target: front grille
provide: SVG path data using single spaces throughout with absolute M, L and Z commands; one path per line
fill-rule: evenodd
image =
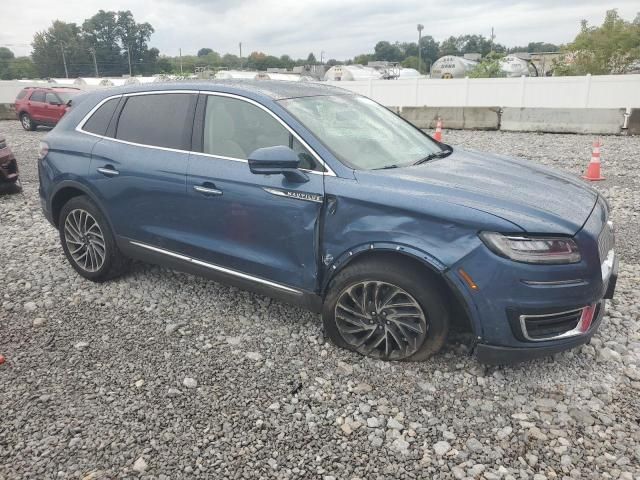
M 608 254 L 610 250 L 614 249 L 615 241 L 614 235 L 613 231 L 609 222 L 606 222 L 598 238 L 598 247 L 600 259 L 601 263 L 606 259 Z
M 523 332 L 530 340 L 541 340 L 555 337 L 575 329 L 580 321 L 584 309 L 577 309 L 571 311 L 545 315 L 523 315 L 521 319 L 523 323 Z

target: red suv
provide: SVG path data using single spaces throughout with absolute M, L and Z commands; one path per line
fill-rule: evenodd
M 15 102 L 15 108 L 16 114 L 22 125 L 25 130 L 35 130 L 38 125 L 55 126 L 60 119 L 66 112 L 69 108 L 68 104 L 72 97 L 81 92 L 80 89 L 69 87 L 27 87 L 19 92 Z

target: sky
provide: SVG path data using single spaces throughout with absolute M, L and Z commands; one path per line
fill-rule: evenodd
M 416 24 L 424 24 L 423 35 L 432 35 L 438 42 L 451 35 L 480 34 L 489 37 L 493 26 L 496 41 L 507 46 L 524 45 L 533 40 L 559 44 L 571 41 L 578 32 L 581 18 L 592 24 L 600 25 L 607 9 L 617 8 L 623 19 L 632 20 L 640 9 L 639 0 L 621 0 L 614 4 L 597 0 L 545 0 L 531 1 L 485 0 L 470 2 L 455 0 L 158 0 L 65 0 L 57 3 L 46 0 L 34 0 L 24 3 L 13 0 L 0 0 L 3 21 L 0 30 L 0 46 L 8 46 L 17 55 L 29 54 L 34 33 L 48 28 L 54 19 L 80 24 L 99 10 L 131 10 L 137 22 L 149 22 L 156 29 L 149 44 L 158 48 L 162 54 L 174 56 L 182 49 L 183 55 L 195 54 L 199 48 L 208 47 L 222 53 L 238 53 L 238 43 L 242 41 L 243 57 L 255 50 L 278 56 L 288 54 L 295 58 L 306 58 L 311 51 L 319 58 L 344 60 L 361 53 L 372 52 L 376 41 L 417 41 Z

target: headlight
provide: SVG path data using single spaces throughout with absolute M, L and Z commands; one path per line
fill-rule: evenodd
M 479 236 L 489 249 L 501 256 L 520 262 L 538 264 L 559 264 L 576 263 L 581 260 L 579 249 L 574 240 L 562 237 L 531 237 L 516 235 L 505 235 L 495 232 L 481 232 Z

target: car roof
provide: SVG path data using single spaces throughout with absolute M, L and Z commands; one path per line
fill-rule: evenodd
M 315 82 L 295 81 L 268 80 L 226 79 L 225 80 L 197 81 L 161 82 L 112 88 L 101 90 L 110 94 L 105 96 L 141 92 L 165 90 L 193 90 L 221 92 L 243 94 L 250 94 L 267 97 L 273 100 L 311 96 L 334 95 L 353 95 L 353 92 L 340 88 Z
M 76 87 L 60 86 L 28 86 L 23 88 L 23 90 L 36 90 L 38 89 L 52 91 L 60 91 L 71 90 L 80 92 L 81 90 L 82 89 Z

